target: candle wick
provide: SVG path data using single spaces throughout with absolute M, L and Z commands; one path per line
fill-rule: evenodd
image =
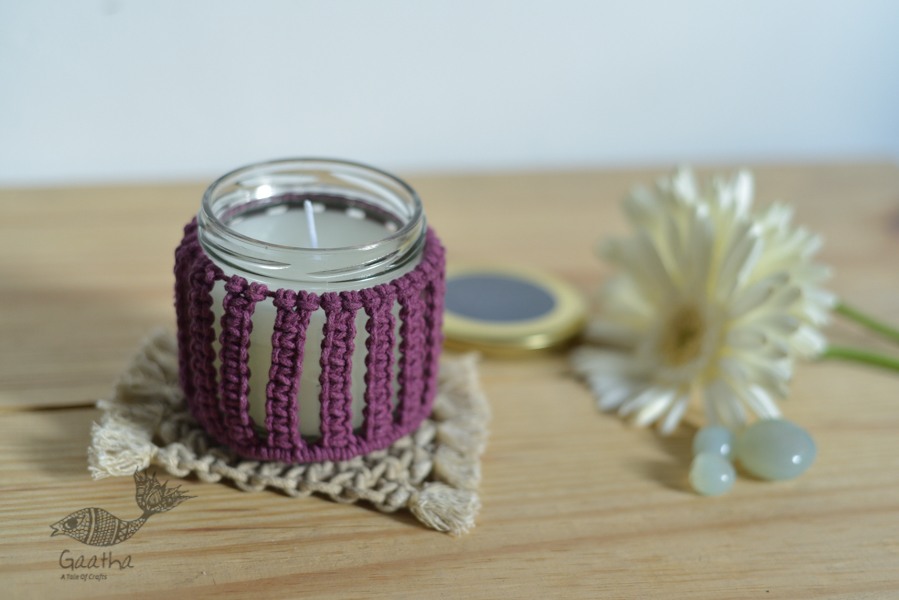
M 303 204 L 306 217 L 308 231 L 312 248 L 319 248 L 313 208 L 311 201 L 307 199 Z

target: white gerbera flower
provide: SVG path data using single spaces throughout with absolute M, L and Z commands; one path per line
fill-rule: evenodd
M 700 191 L 691 172 L 683 169 L 670 178 L 659 181 L 654 190 L 637 189 L 623 202 L 627 217 L 637 231 L 631 238 L 610 240 L 601 247 L 601 254 L 621 270 L 602 290 L 603 316 L 588 327 L 588 339 L 614 346 L 613 350 L 584 347 L 575 351 L 572 365 L 586 378 L 602 410 L 613 410 L 642 427 L 657 422 L 662 432 L 668 434 L 677 426 L 693 396 L 703 395 L 708 422 L 735 428 L 747 422 L 747 410 L 764 419 L 781 415 L 775 400 L 786 396 L 794 358 L 815 356 L 827 347 L 819 328 L 826 322 L 835 298 L 819 286 L 829 276 L 826 268 L 811 262 L 821 240 L 804 229 L 791 227 L 792 210 L 783 205 L 773 205 L 758 214 L 752 213 L 753 181 L 749 172 L 740 172 L 730 180 L 714 179 L 708 188 Z

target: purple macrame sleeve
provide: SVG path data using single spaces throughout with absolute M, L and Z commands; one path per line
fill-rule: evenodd
M 429 415 L 434 398 L 440 349 L 444 283 L 444 250 L 433 230 L 427 232 L 421 260 L 412 271 L 385 284 L 359 290 L 322 294 L 286 289 L 272 290 L 237 276 L 226 276 L 204 253 L 197 240 L 196 222 L 189 224 L 175 258 L 175 300 L 178 328 L 180 383 L 193 416 L 211 437 L 247 458 L 298 463 L 327 460 L 344 460 L 385 447 L 415 429 Z M 271 362 L 267 375 L 264 433 L 260 433 L 249 414 L 249 353 L 256 304 L 270 301 L 276 311 L 271 340 Z M 319 373 L 304 375 L 318 377 L 322 392 L 317 399 L 297 397 L 303 370 L 303 359 L 311 316 L 320 309 L 325 316 Z M 320 437 L 306 440 L 299 432 L 299 402 L 318 402 L 321 418 Z M 362 429 L 353 430 L 352 381 L 354 369 L 364 369 L 365 390 Z M 365 313 L 365 360 L 363 365 L 353 365 L 352 354 L 362 335 L 356 328 L 356 314 Z M 219 314 L 220 370 L 215 365 L 216 310 Z M 220 306 L 214 307 L 213 287 L 222 284 L 224 296 Z M 399 378 L 394 377 L 396 353 L 399 357 Z M 391 403 L 396 393 L 397 409 Z

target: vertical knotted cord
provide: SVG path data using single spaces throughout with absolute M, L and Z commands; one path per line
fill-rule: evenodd
M 186 395 L 194 396 L 194 380 L 190 369 L 189 350 L 191 335 L 190 327 L 191 321 L 189 310 L 191 305 L 190 298 L 190 268 L 199 249 L 198 245 L 182 242 L 177 248 L 175 254 L 175 303 L 176 313 L 179 368 L 179 382 Z M 197 225 L 195 220 L 184 227 L 185 240 L 195 237 Z
M 367 353 L 366 357 L 364 427 L 365 439 L 371 442 L 377 442 L 389 436 L 393 420 L 393 409 L 392 405 L 393 391 L 395 339 L 395 321 L 393 310 L 396 300 L 396 293 L 390 285 L 383 285 L 360 292 L 367 317 L 366 326 L 367 338 L 366 343 Z
M 403 278 L 395 283 L 398 290 L 398 301 L 400 305 L 401 335 L 400 354 L 398 412 L 397 419 L 400 426 L 407 426 L 418 414 L 421 403 L 421 397 L 424 391 L 424 347 L 426 342 L 423 292 L 424 282 L 420 274 L 416 277 Z
M 443 339 L 442 329 L 445 293 L 445 260 L 443 248 L 439 247 L 437 252 L 424 258 L 431 263 L 430 267 L 435 275 L 427 279 L 424 302 L 425 316 L 425 329 L 426 333 L 425 346 L 427 353 L 424 377 L 425 387 L 421 397 L 421 401 L 426 412 L 430 412 L 430 406 L 436 394 L 438 380 L 439 362 Z
M 223 312 L 220 323 L 221 328 L 220 341 L 220 410 L 223 415 L 229 437 L 238 447 L 253 446 L 256 441 L 256 435 L 249 412 L 249 387 L 250 373 L 249 362 L 250 342 L 253 324 L 252 317 L 257 303 L 265 299 L 267 290 L 266 286 L 256 283 L 249 283 L 241 278 L 232 278 L 225 283 L 226 294 L 223 300 Z
M 356 329 L 355 324 L 356 312 L 363 306 L 359 292 L 347 292 L 339 293 L 330 292 L 321 295 L 321 305 L 325 313 L 324 339 L 322 340 L 320 385 L 321 421 L 322 446 L 334 448 L 344 448 L 354 443 L 352 416 L 352 357 L 355 346 Z
M 214 431 L 222 429 L 222 417 L 218 410 L 214 344 L 215 328 L 215 318 L 212 308 L 213 302 L 211 292 L 216 280 L 214 269 L 200 261 L 195 261 L 188 273 L 190 288 L 188 296 L 189 339 L 186 364 L 193 380 L 192 391 L 197 403 L 191 405 L 192 410 L 200 423 Z
M 273 304 L 277 311 L 272 338 L 272 356 L 266 395 L 267 399 L 265 428 L 268 433 L 268 446 L 275 452 L 291 452 L 302 447 L 304 443 L 299 432 L 298 390 L 301 376 L 306 337 L 311 315 L 319 306 L 318 295 L 281 289 L 275 292 Z

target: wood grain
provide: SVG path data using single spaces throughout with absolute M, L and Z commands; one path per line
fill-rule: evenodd
M 49 525 L 81 507 L 98 506 L 128 520 L 139 515 L 130 479 L 91 481 L 85 467 L 93 400 L 106 394 L 142 336 L 155 326 L 172 326 L 172 253 L 182 226 L 196 209 L 203 185 L 142 186 L 0 191 L 0 576 L 6 598 L 155 597 L 492 598 L 896 598 L 899 581 L 899 377 L 832 363 L 801 365 L 785 413 L 811 431 L 819 446 L 819 462 L 798 481 L 773 484 L 741 478 L 730 495 L 712 500 L 696 497 L 685 486 L 692 424 L 665 439 L 597 413 L 586 390 L 569 375 L 563 356 L 482 361 L 482 382 L 495 412 L 490 444 L 484 460 L 483 509 L 476 531 L 460 540 L 426 530 L 406 514 L 386 516 L 362 506 L 343 506 L 316 498 L 291 499 L 272 493 L 246 494 L 226 485 L 179 481 L 195 498 L 149 521 L 136 536 L 111 550 L 117 559 L 130 554 L 133 568 L 77 571 L 108 576 L 104 581 L 67 581 L 58 562 L 61 551 L 91 555 L 102 551 L 50 533 Z M 526 263 L 553 271 L 590 293 L 608 272 L 591 253 L 599 237 L 625 231 L 617 203 L 632 183 L 652 181 L 659 171 L 599 171 L 410 177 L 454 260 Z M 883 164 L 766 167 L 756 169 L 759 201 L 788 200 L 796 206 L 797 221 L 825 235 L 823 259 L 834 267 L 833 290 L 885 318 L 899 323 L 899 167 Z M 838 341 L 874 343 L 854 328 L 840 324 L 829 331 Z

